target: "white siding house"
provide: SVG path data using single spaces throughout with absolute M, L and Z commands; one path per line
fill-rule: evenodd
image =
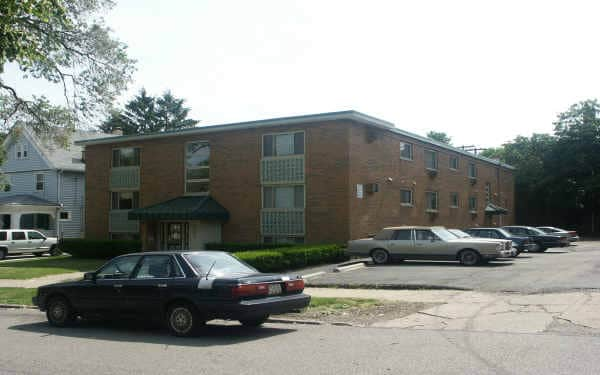
M 74 145 L 75 141 L 108 136 L 102 133 L 85 131 L 77 131 L 69 137 L 68 145 L 63 146 L 50 139 L 41 138 L 25 127 L 20 127 L 13 130 L 3 143 L 6 154 L 5 161 L 1 168 L 4 188 L 0 190 L 0 228 L 8 228 L 37 229 L 50 236 L 73 238 L 84 237 L 84 218 L 85 166 L 82 153 L 82 147 Z

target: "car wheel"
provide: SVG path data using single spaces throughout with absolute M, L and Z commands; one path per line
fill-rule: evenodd
M 44 253 L 42 252 L 36 252 L 38 253 L 33 253 L 34 256 L 39 257 L 43 256 Z
M 472 250 L 464 250 L 460 252 L 459 256 L 459 260 L 462 265 L 471 266 L 478 265 L 481 261 L 481 257 L 476 251 Z
M 258 327 L 265 323 L 266 321 L 269 317 L 269 315 L 265 315 L 257 318 L 247 319 L 243 319 L 239 320 L 242 325 L 248 327 Z
M 389 254 L 386 250 L 382 249 L 376 249 L 371 252 L 371 256 L 374 263 L 377 264 L 384 264 L 389 262 Z
M 0 249 L 0 260 L 1 260 L 5 259 L 7 254 L 7 250 L 5 249 Z
M 538 252 L 544 252 L 549 249 L 545 247 L 539 247 L 538 250 Z
M 54 297 L 50 299 L 47 305 L 46 313 L 48 322 L 52 325 L 58 327 L 64 327 L 69 325 L 74 322 L 76 317 L 75 313 L 66 298 L 62 297 Z
M 184 337 L 190 336 L 195 332 L 197 327 L 201 326 L 203 322 L 200 321 L 195 308 L 188 304 L 183 303 L 179 303 L 170 307 L 167 313 L 167 326 L 170 332 L 175 336 Z
M 56 256 L 61 255 L 62 252 L 60 250 L 57 246 L 58 245 L 52 245 L 50 249 L 50 255 L 52 256 Z

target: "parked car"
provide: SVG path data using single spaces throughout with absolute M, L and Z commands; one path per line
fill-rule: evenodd
M 562 229 L 555 227 L 551 227 L 547 226 L 545 227 L 536 227 L 539 229 L 548 234 L 553 234 L 566 235 L 568 238 L 570 242 L 574 242 L 579 241 L 579 237 L 577 232 L 575 231 L 570 231 Z
M 471 228 L 464 230 L 468 233 L 474 237 L 480 238 L 501 239 L 511 240 L 513 242 L 513 246 L 517 249 L 518 253 L 525 251 L 532 251 L 536 249 L 537 245 L 530 240 L 529 236 L 517 236 L 501 228 L 488 227 L 490 228 L 476 227 L 478 228 Z
M 500 257 L 510 257 L 510 250 L 506 250 L 502 244 L 474 239 L 460 239 L 442 227 L 405 227 L 388 227 L 380 231 L 375 237 L 349 241 L 347 251 L 349 255 L 370 256 L 375 264 L 384 264 L 392 260 L 418 259 L 439 260 L 458 260 L 461 264 L 471 266 Z
M 511 240 L 499 239 L 484 239 L 488 241 L 502 244 L 506 250 L 511 250 L 511 257 L 516 257 L 519 253 L 517 249 L 515 248 L 513 243 Z M 457 229 L 448 229 L 449 232 L 453 234 L 458 238 L 475 238 L 475 237 L 461 230 Z M 480 240 L 485 240 L 482 238 L 477 238 Z
M 569 241 L 567 235 L 552 234 L 548 234 L 534 227 L 526 226 L 504 226 L 502 228 L 515 235 L 525 236 L 529 236 L 531 241 L 537 244 L 537 252 L 543 252 L 550 248 L 569 246 Z
M 4 259 L 7 255 L 29 253 L 40 256 L 47 252 L 48 252 L 52 255 L 58 255 L 60 252 L 58 246 L 58 240 L 54 237 L 47 237 L 43 234 L 35 230 L 13 229 L 9 230 L 0 230 L 0 260 Z
M 239 320 L 244 326 L 258 326 L 265 322 L 270 315 L 290 312 L 307 307 L 311 297 L 303 293 L 304 283 L 301 277 L 278 274 L 263 274 L 226 252 L 210 251 L 189 252 L 151 252 L 130 254 L 116 257 L 94 272 L 86 273 L 82 281 L 58 283 L 40 287 L 32 301 L 46 314 L 50 325 L 61 327 L 68 325 L 78 317 L 109 316 L 119 317 L 158 318 L 165 322 L 171 333 L 177 336 L 189 336 L 208 320 L 217 319 Z

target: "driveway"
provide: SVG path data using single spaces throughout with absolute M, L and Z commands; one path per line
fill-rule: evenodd
M 586 241 L 567 248 L 551 249 L 544 253 L 522 253 L 519 257 L 494 261 L 486 265 L 471 267 L 463 266 L 455 262 L 411 261 L 382 266 L 369 265 L 361 269 L 340 273 L 329 272 L 308 279 L 310 286 L 354 287 L 370 287 L 419 288 L 432 289 L 437 288 L 460 289 L 493 292 L 512 292 L 529 293 L 552 292 L 586 289 L 600 289 L 600 241 Z

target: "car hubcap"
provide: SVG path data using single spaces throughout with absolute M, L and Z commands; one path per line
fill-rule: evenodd
M 378 263 L 384 263 L 387 257 L 385 253 L 381 251 L 376 251 L 374 254 L 375 261 Z
M 463 259 L 464 263 L 468 264 L 472 264 L 475 260 L 476 259 L 474 255 L 475 254 L 470 253 L 466 253 L 463 255 Z
M 184 333 L 188 332 L 191 328 L 192 324 L 192 320 L 193 318 L 191 313 L 188 309 L 181 307 L 174 309 L 171 315 L 171 325 L 176 332 L 180 333 Z
M 51 310 L 51 314 L 54 320 L 56 321 L 60 321 L 64 320 L 65 315 L 66 311 L 65 306 L 61 303 L 57 303 L 52 306 Z

